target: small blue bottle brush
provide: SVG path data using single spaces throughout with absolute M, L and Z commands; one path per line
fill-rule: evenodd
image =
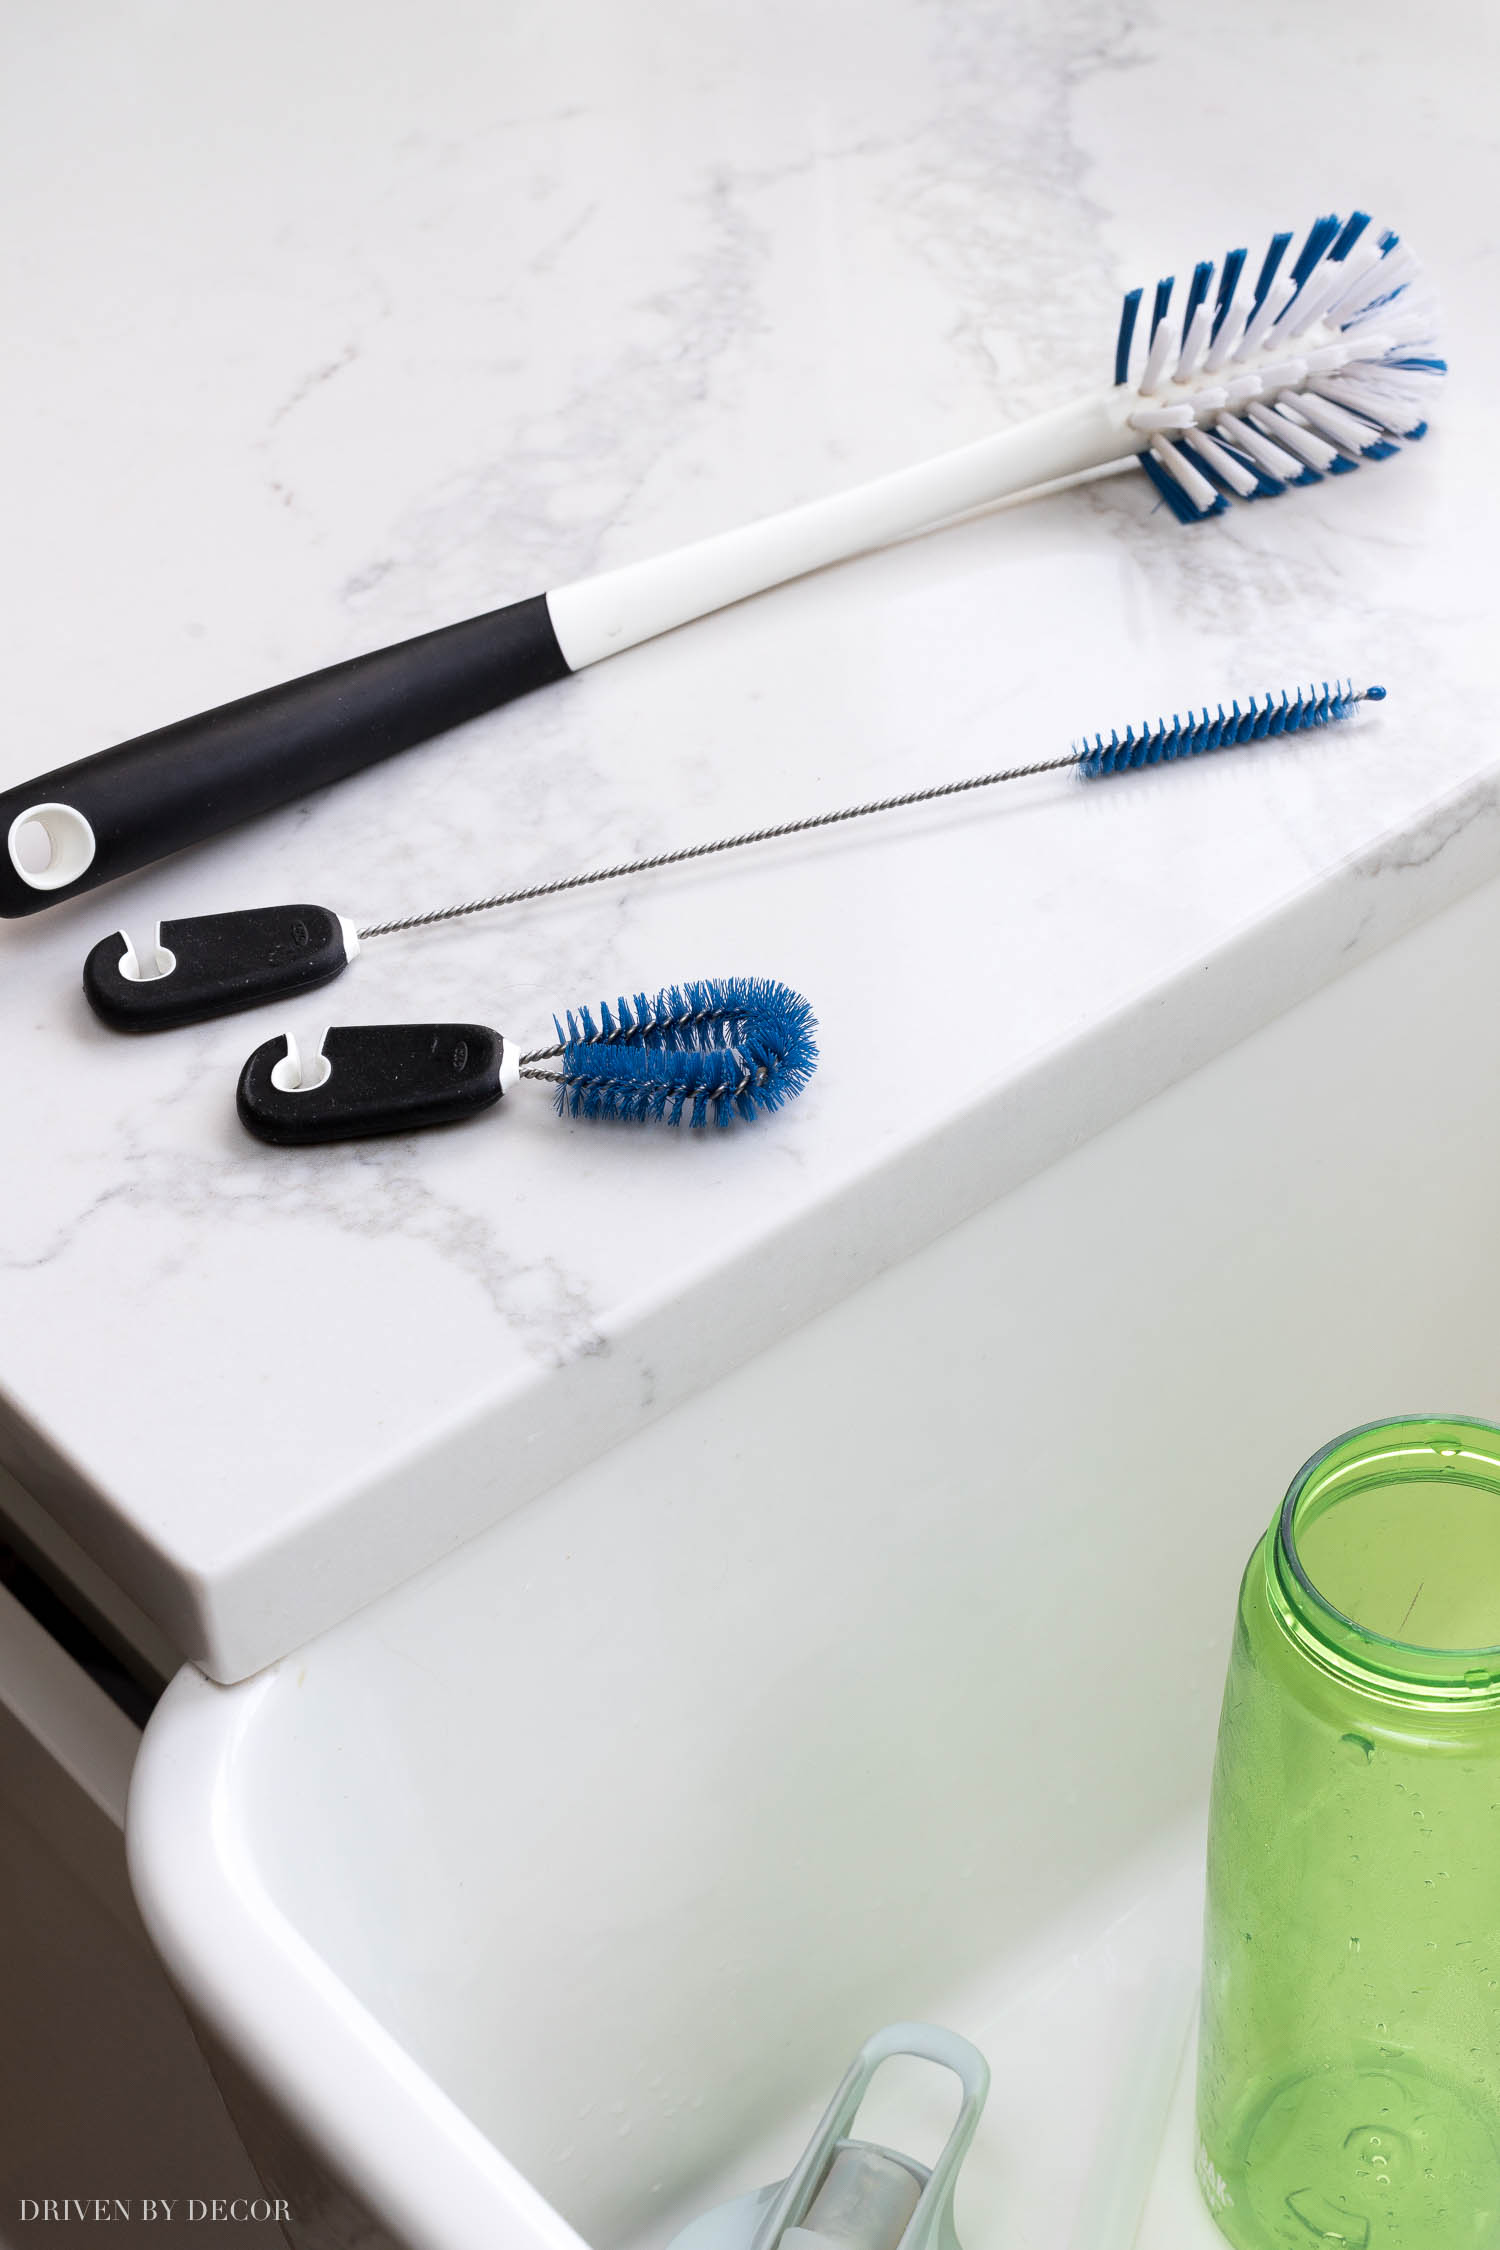
M 1072 767 L 1087 781 L 1324 728 L 1349 717 L 1361 703 L 1382 700 L 1386 690 L 1344 681 L 1193 712 L 1082 739 L 1064 755 L 949 781 L 423 912 L 364 924 L 325 907 L 302 903 L 160 922 L 150 943 L 138 947 L 122 929 L 95 943 L 84 964 L 83 986 L 90 1005 L 103 1022 L 120 1031 L 164 1030 L 230 1013 L 328 983 L 348 966 L 366 943 L 804 833 Z
M 733 978 L 670 987 L 649 999 L 644 993 L 554 1019 L 556 1043 L 518 1054 L 501 1033 L 473 1023 L 333 1027 L 306 1061 L 290 1033 L 271 1039 L 253 1052 L 241 1073 L 236 1101 L 241 1122 L 258 1138 L 279 1145 L 305 1145 L 406 1131 L 455 1121 L 495 1105 L 522 1079 L 554 1084 L 559 1115 L 701 1128 L 770 1113 L 800 1094 L 816 1067 L 815 1019 L 806 1000 L 774 980 Z

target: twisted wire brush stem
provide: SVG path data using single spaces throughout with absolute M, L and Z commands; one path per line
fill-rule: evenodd
M 1347 717 L 1360 702 L 1384 699 L 1385 689 L 1376 685 L 1356 690 L 1350 681 L 1326 683 L 1302 693 L 1250 700 L 1244 711 L 1236 699 L 1227 715 L 1223 706 L 1140 726 L 1074 744 L 1065 755 L 987 772 L 636 859 L 604 868 L 519 888 L 421 914 L 374 923 L 358 930 L 360 941 L 420 929 L 876 815 L 990 788 L 1002 783 L 1073 768 L 1090 779 L 1321 726 Z M 546 1050 L 522 1059 L 533 1062 L 559 1050 Z
M 586 1095 L 597 1095 L 614 1090 L 615 1081 L 607 1075 L 544 1070 L 526 1067 L 526 1063 L 560 1057 L 566 1050 L 559 1046 L 523 1058 L 519 1073 L 521 1079 L 552 1084 Z M 768 1082 L 771 1074 L 768 1066 L 752 1067 L 737 1050 L 724 1050 L 733 1054 L 740 1067 L 740 1074 L 736 1081 L 710 1098 L 730 1102 L 742 1100 L 755 1088 Z
M 590 1031 L 589 1045 L 604 1045 L 620 1043 L 637 1044 L 654 1033 L 683 1032 L 691 1035 L 706 1027 L 723 1022 L 728 1012 L 721 1004 L 706 1004 L 673 1011 L 665 1005 L 666 995 L 660 995 L 655 1006 L 638 1011 L 634 1020 L 607 1021 L 600 1029 Z M 536 1071 L 525 1066 L 563 1057 L 570 1042 L 560 1039 L 554 1045 L 525 1053 L 520 1059 L 521 1075 L 561 1083 L 563 1074 Z
M 651 871 L 732 850 L 984 788 L 1003 782 L 1064 769 L 1079 764 L 1083 753 L 1074 751 L 1067 755 L 900 794 L 622 863 L 605 868 L 503 893 L 419 915 L 382 922 L 359 930 L 360 940 L 404 932 Z

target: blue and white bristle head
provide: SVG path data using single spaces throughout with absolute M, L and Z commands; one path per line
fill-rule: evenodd
M 1194 522 L 1225 509 L 1228 495 L 1254 500 L 1387 456 L 1426 433 L 1428 402 L 1447 368 L 1432 339 L 1433 316 L 1419 264 L 1394 233 L 1374 230 L 1367 214 L 1357 211 L 1345 221 L 1332 214 L 1316 220 L 1289 266 L 1290 232 L 1275 235 L 1253 276 L 1244 248 L 1230 251 L 1217 271 L 1209 260 L 1195 266 L 1179 321 L 1170 315 L 1174 278 L 1157 283 L 1148 331 L 1137 343 L 1142 290 L 1126 295 L 1116 345 L 1115 381 L 1139 394 L 1128 423 L 1140 441 L 1140 462 L 1180 521 Z
M 597 1020 L 588 1008 L 570 1013 L 556 1025 L 561 1048 L 557 1103 L 560 1114 L 719 1127 L 778 1108 L 801 1092 L 816 1068 L 815 1018 L 805 998 L 769 978 L 733 978 L 698 982 L 601 1006 Z
M 1163 719 L 1113 733 L 1107 743 L 1101 734 L 1075 745 L 1078 771 L 1088 780 L 1333 724 L 1351 715 L 1361 702 L 1384 700 L 1387 690 L 1376 684 L 1357 690 L 1350 681 L 1325 683 L 1291 695 L 1250 697 L 1243 710 L 1237 699 L 1227 714 L 1221 703 L 1215 711 L 1189 712 L 1185 719 L 1175 713 L 1170 724 Z

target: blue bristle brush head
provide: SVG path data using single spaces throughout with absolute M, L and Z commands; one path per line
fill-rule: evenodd
M 1191 524 L 1224 512 L 1230 498 L 1257 500 L 1389 457 L 1427 432 L 1426 409 L 1447 366 L 1433 342 L 1434 318 L 1417 262 L 1394 233 L 1373 228 L 1368 214 L 1357 211 L 1346 220 L 1332 213 L 1315 220 L 1294 256 L 1290 232 L 1276 234 L 1256 269 L 1238 247 L 1220 263 L 1198 262 L 1177 315 L 1173 311 L 1174 276 L 1158 282 L 1148 324 L 1140 321 L 1144 291 L 1133 288 L 1124 298 L 1115 346 L 1114 383 L 1135 394 L 1127 420 L 1142 468 L 1175 518 Z
M 556 1022 L 560 1044 L 557 1103 L 560 1115 L 720 1127 L 778 1109 L 801 1093 L 817 1065 L 816 1020 L 806 999 L 773 979 L 733 978 L 696 982 L 601 1005 L 597 1017 L 585 1007 Z
M 1075 747 L 1077 769 L 1084 779 L 1093 779 L 1330 725 L 1349 717 L 1361 702 L 1384 700 L 1387 690 L 1378 684 L 1356 690 L 1350 681 L 1327 683 L 1290 695 L 1250 697 L 1243 710 L 1237 699 L 1227 713 L 1221 703 L 1215 711 L 1189 712 L 1185 718 L 1174 713 L 1172 721 L 1144 722 L 1106 740 L 1100 735 Z

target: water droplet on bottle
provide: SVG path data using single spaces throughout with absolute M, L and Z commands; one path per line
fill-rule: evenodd
M 1357 1732 L 1347 1732 L 1340 1737 L 1340 1745 L 1354 1761 L 1368 1763 L 1373 1756 L 1374 1746 L 1372 1739 Z
M 1363 2173 L 1387 2189 L 1393 2176 L 1399 2177 L 1410 2160 L 1411 2145 L 1406 2135 L 1384 2124 L 1372 2125 L 1355 2126 L 1345 2137 L 1343 2145 L 1360 2166 Z

